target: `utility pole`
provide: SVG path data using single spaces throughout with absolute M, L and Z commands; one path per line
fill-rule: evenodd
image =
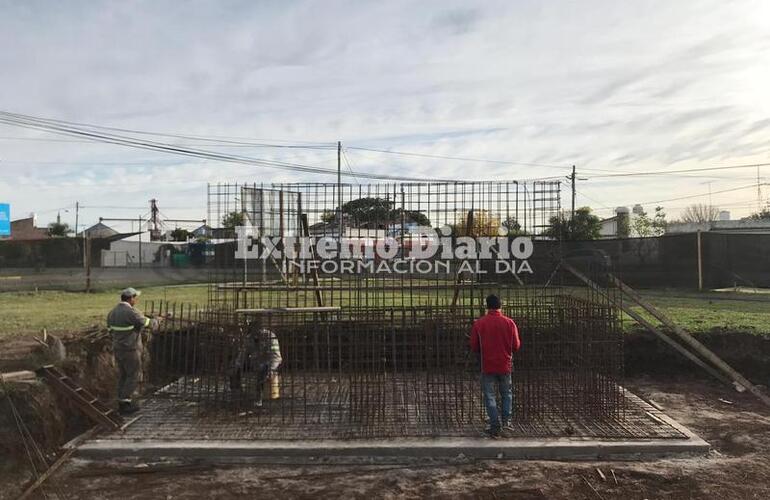
M 574 220 L 575 214 L 575 209 L 576 187 L 576 167 L 574 164 L 572 167 L 572 174 L 568 177 L 571 181 L 571 220 Z
M 142 233 L 141 235 L 142 228 L 141 230 L 142 219 L 141 214 L 138 218 L 139 244 L 139 268 L 142 268 Z
M 341 250 L 343 231 L 342 201 L 342 194 L 341 171 L 341 141 L 338 141 L 337 146 L 337 188 L 338 208 L 338 240 L 341 252 Z
M 77 237 L 78 226 L 79 218 L 79 202 L 76 201 L 75 212 L 76 210 L 75 217 L 75 226 L 74 230 L 75 234 L 75 237 Z

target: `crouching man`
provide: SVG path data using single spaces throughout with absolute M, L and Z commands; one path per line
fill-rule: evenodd
M 510 426 L 512 407 L 512 353 L 518 351 L 521 345 L 516 323 L 510 318 L 501 313 L 501 299 L 495 295 L 489 295 L 486 299 L 487 314 L 476 320 L 473 325 L 470 338 L 470 349 L 479 355 L 481 368 L 481 381 L 483 398 L 489 420 L 489 426 L 485 431 L 492 436 L 499 436 L 501 424 L 496 401 L 499 390 L 502 407 L 502 426 L 506 428 Z
M 263 385 L 277 376 L 277 371 L 282 362 L 279 340 L 273 331 L 265 328 L 259 328 L 253 324 L 248 326 L 248 331 L 233 360 L 228 373 L 230 388 L 236 401 L 240 403 L 243 397 L 243 385 L 242 378 L 244 373 L 254 373 L 256 380 L 253 390 L 254 403 L 257 407 L 262 405 L 263 394 Z

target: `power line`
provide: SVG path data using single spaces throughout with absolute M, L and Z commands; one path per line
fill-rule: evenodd
M 276 148 L 297 149 L 320 150 L 328 150 L 332 148 L 327 146 L 286 145 L 246 142 L 232 140 L 212 139 L 197 139 L 205 142 L 174 142 L 175 145 L 182 146 L 212 146 L 231 147 L 254 148 Z M 37 142 L 71 143 L 76 144 L 94 144 L 94 141 L 71 139 L 60 139 L 37 137 L 18 137 L 0 136 L 0 140 L 30 141 Z M 177 137 L 170 134 L 158 134 L 165 136 Z M 135 134 L 141 132 L 131 132 Z
M 302 164 L 220 153 L 214 151 L 177 147 L 171 144 L 154 141 L 145 141 L 130 137 L 116 134 L 96 132 L 81 128 L 76 123 L 50 120 L 29 116 L 0 111 L 0 123 L 19 127 L 45 131 L 65 135 L 83 137 L 93 141 L 180 155 L 255 166 L 298 172 L 331 175 L 336 175 L 337 171 L 333 169 Z M 431 179 L 379 174 L 360 173 L 356 176 L 368 179 L 425 182 L 447 180 L 445 179 Z
M 378 149 L 361 147 L 349 146 L 348 149 L 404 156 L 420 157 L 438 159 L 472 162 L 500 164 L 505 165 L 510 165 L 527 166 L 548 168 L 571 169 L 571 166 L 543 164 L 539 163 L 512 161 L 462 157 L 431 154 Z
M 577 193 L 593 202 L 606 209 L 612 210 L 612 208 L 605 205 L 601 202 L 589 196 L 583 191 L 576 188 L 574 189 Z M 571 188 L 571 184 L 565 181 L 562 181 L 566 186 Z
M 421 157 L 441 159 L 461 161 L 486 163 L 508 165 L 513 165 L 564 169 L 571 170 L 572 166 L 503 160 L 461 157 L 389 150 L 351 146 L 349 149 L 405 156 Z M 614 169 L 607 169 L 591 167 L 580 167 L 581 172 L 588 172 L 592 179 L 619 176 L 633 176 L 637 175 L 652 176 L 673 176 L 690 178 L 703 176 L 678 175 L 678 171 L 660 171 L 648 172 L 629 171 Z M 590 172 L 602 172 L 607 174 L 593 174 Z M 684 170 L 680 172 L 688 172 L 688 170 Z M 713 177 L 719 179 L 723 177 Z
M 641 176 L 668 175 L 680 173 L 701 172 L 707 171 L 726 170 L 749 168 L 755 168 L 759 167 L 770 166 L 770 163 L 757 163 L 753 164 L 731 165 L 726 166 L 708 167 L 673 170 L 662 172 L 650 171 L 652 172 L 628 172 L 612 174 L 596 175 L 591 176 L 592 179 L 599 178 L 618 177 Z
M 345 150 L 347 148 L 344 148 L 340 151 L 342 151 L 342 156 L 350 172 L 354 177 L 359 185 L 361 184 L 360 182 L 353 171 L 352 167 Z
M 702 194 L 691 195 L 661 200 L 647 201 L 639 202 L 640 204 L 644 204 L 661 203 L 680 200 L 696 198 L 700 197 L 709 196 L 709 193 L 700 193 Z M 737 191 L 749 188 L 755 188 L 757 184 L 752 184 L 734 188 L 732 188 L 718 191 L 714 191 L 710 194 L 718 194 Z

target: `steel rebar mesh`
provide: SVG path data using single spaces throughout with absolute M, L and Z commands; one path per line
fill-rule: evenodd
M 483 298 L 490 293 L 501 295 L 506 313 L 518 323 L 524 348 L 514 356 L 514 420 L 533 429 L 541 423 L 608 422 L 623 419 L 627 405 L 622 386 L 622 339 L 615 291 L 603 285 L 599 291 L 577 284 L 560 266 L 559 244 L 544 235 L 551 218 L 560 215 L 559 184 L 506 182 L 348 185 L 320 184 L 253 185 L 223 184 L 209 186 L 209 219 L 217 226 L 213 230 L 215 267 L 210 272 L 209 302 L 204 310 L 156 303 L 155 312 L 175 312 L 152 341 L 154 382 L 166 385 L 161 394 L 175 399 L 197 403 L 199 411 L 247 414 L 250 424 L 282 429 L 286 437 L 301 437 L 303 426 L 322 426 L 332 435 L 367 437 L 407 435 L 460 435 L 484 422 L 477 358 L 468 350 L 468 337 L 473 320 L 484 313 Z M 365 249 L 389 238 L 399 243 L 395 259 L 408 263 L 409 250 L 420 241 L 412 232 L 414 226 L 449 227 L 452 248 L 463 242 L 478 251 L 480 237 L 499 236 L 509 245 L 519 235 L 528 235 L 544 250 L 532 256 L 533 273 L 494 272 L 492 261 L 443 253 L 423 260 L 430 264 L 446 260 L 446 267 L 431 267 L 430 273 L 407 267 L 407 272 L 382 273 L 369 266 L 352 272 L 301 269 L 299 260 L 280 252 L 267 258 L 236 258 L 236 225 L 254 226 L 257 237 L 275 237 L 277 250 L 286 250 L 285 237 L 348 239 L 353 259 L 381 266 L 383 260 L 366 256 Z M 253 347 L 274 337 L 280 346 L 281 367 L 269 376 L 257 354 L 266 347 Z M 601 284 L 601 271 L 590 261 L 588 272 Z M 321 261 L 316 247 L 312 248 L 313 261 Z

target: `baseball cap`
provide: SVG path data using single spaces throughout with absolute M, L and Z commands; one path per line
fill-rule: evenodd
M 129 297 L 140 296 L 141 292 L 132 287 L 130 287 L 125 289 L 121 292 L 121 296 L 124 297 Z

